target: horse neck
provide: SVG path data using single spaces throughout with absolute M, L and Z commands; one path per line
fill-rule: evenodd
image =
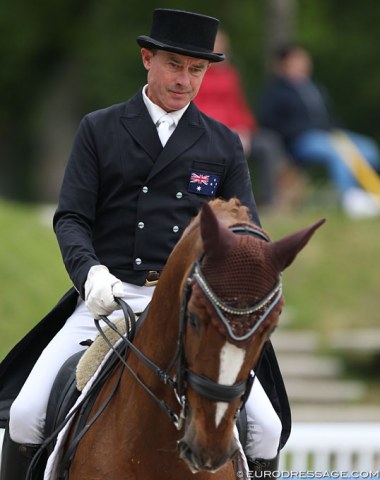
M 148 357 L 162 365 L 170 361 L 173 356 L 176 349 L 179 329 L 179 323 L 180 313 L 186 279 L 189 272 L 193 264 L 200 256 L 202 252 L 201 242 L 199 236 L 199 229 L 197 228 L 180 241 L 171 254 L 161 276 L 151 301 L 147 317 L 140 329 L 136 338 L 136 344 Z

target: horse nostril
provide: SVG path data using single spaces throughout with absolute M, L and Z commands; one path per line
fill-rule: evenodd
M 177 446 L 179 453 L 180 457 L 185 461 L 189 468 L 192 473 L 197 473 L 200 469 L 195 457 L 191 448 L 185 441 L 181 440 L 177 442 Z
M 179 440 L 177 443 L 177 447 L 179 452 L 181 455 L 186 457 L 191 453 L 191 449 L 190 448 L 186 442 L 182 440 Z

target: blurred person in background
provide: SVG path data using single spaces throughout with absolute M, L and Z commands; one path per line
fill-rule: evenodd
M 343 210 L 352 217 L 380 216 L 380 184 L 376 173 L 380 165 L 379 149 L 374 141 L 366 136 L 340 128 L 331 113 L 329 100 L 325 90 L 317 85 L 312 78 L 313 66 L 311 56 L 305 48 L 296 43 L 280 46 L 275 53 L 272 78 L 268 82 L 260 96 L 258 115 L 262 125 L 275 131 L 280 134 L 290 154 L 300 167 L 315 164 L 324 166 L 340 197 Z
M 225 62 L 211 65 L 206 73 L 199 91 L 194 101 L 200 110 L 238 133 L 253 174 L 253 182 L 255 186 L 255 199 L 260 207 L 275 207 L 281 203 L 281 193 L 279 187 L 279 180 L 285 166 L 289 165 L 281 138 L 276 132 L 269 129 L 260 128 L 245 95 L 239 72 L 230 60 L 230 41 L 225 31 L 219 30 L 216 37 L 215 50 L 224 52 L 226 56 Z

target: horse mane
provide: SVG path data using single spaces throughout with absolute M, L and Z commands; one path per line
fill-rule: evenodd
M 229 226 L 234 223 L 251 223 L 252 221 L 248 207 L 242 205 L 238 199 L 234 197 L 227 201 L 220 199 L 220 198 L 211 200 L 209 204 L 221 222 L 227 226 Z M 196 228 L 200 227 L 200 218 L 201 212 L 199 212 L 193 219 L 185 230 L 182 236 L 182 239 L 186 237 Z
M 250 216 L 248 207 L 242 205 L 240 201 L 236 198 L 233 198 L 227 201 L 224 201 L 220 199 L 216 199 L 209 202 L 209 204 L 212 208 L 220 220 L 228 224 L 232 221 L 237 222 L 251 222 L 251 218 Z

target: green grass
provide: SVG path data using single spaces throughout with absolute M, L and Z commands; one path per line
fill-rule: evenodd
M 328 221 L 316 232 L 304 250 L 300 252 L 293 264 L 284 271 L 283 279 L 288 321 L 287 326 L 317 330 L 325 336 L 335 329 L 380 327 L 379 319 L 380 253 L 379 243 L 380 229 L 380 219 L 367 219 L 355 220 L 349 219 L 339 212 L 331 209 L 320 210 L 316 209 L 310 209 L 292 215 L 263 217 L 262 221 L 265 228 L 270 232 L 273 239 L 305 227 L 324 217 Z
M 60 297 L 71 285 L 63 265 L 57 243 L 51 226 L 43 222 L 40 208 L 26 205 L 0 201 L 0 226 L 1 230 L 0 243 L 0 359 L 4 357 L 10 348 L 33 326 L 48 312 Z
M 315 330 L 326 336 L 334 329 L 368 327 L 380 327 L 379 317 L 380 255 L 379 241 L 380 235 L 380 219 L 354 221 L 346 218 L 341 213 L 330 208 L 307 208 L 300 212 L 284 215 L 262 215 L 263 226 L 270 234 L 273 240 L 309 225 L 322 217 L 327 217 L 327 223 L 321 227 L 295 261 L 284 273 L 283 278 L 286 303 L 283 320 L 288 328 L 305 328 Z M 0 359 L 34 325 L 47 313 L 71 284 L 63 265 L 57 243 L 51 226 L 42 221 L 41 211 L 39 207 L 0 201 Z
M 330 336 L 334 330 L 350 330 L 355 339 L 355 329 L 368 328 L 380 328 L 379 314 L 380 258 L 379 238 L 380 232 L 380 219 L 369 219 L 353 220 L 346 217 L 340 212 L 330 207 L 333 203 L 318 201 L 319 208 L 309 206 L 292 215 L 261 216 L 263 225 L 271 234 L 273 240 L 309 225 L 321 218 L 326 218 L 327 222 L 316 231 L 310 242 L 283 274 L 283 281 L 286 304 L 281 320 L 284 328 L 293 329 L 299 328 L 313 331 L 320 335 L 320 350 L 326 354 L 336 356 L 341 360 L 344 367 L 344 378 L 357 380 L 366 382 L 367 388 L 364 403 L 375 404 L 380 395 L 380 380 L 378 366 L 380 348 L 376 351 L 362 351 L 358 354 L 349 350 L 339 351 L 332 350 L 329 341 Z

